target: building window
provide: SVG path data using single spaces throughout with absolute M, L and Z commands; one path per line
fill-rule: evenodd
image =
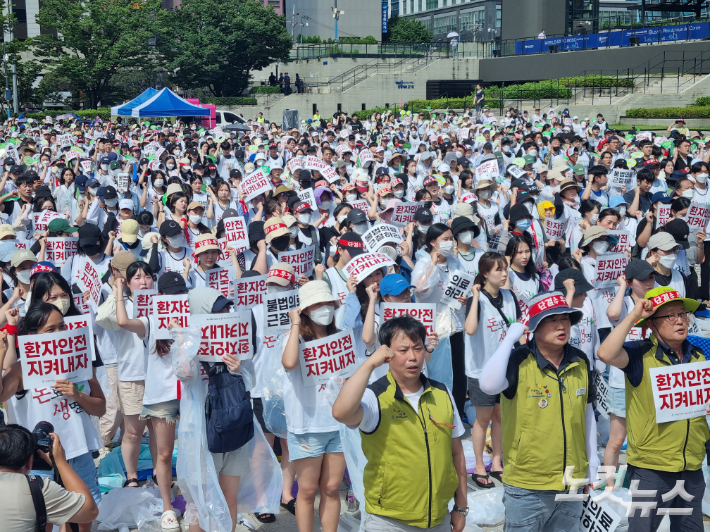
M 435 35 L 440 34 L 446 34 L 452 31 L 456 31 L 457 17 L 455 13 L 453 14 L 447 14 L 436 16 L 434 18 L 434 23 L 433 32 Z
M 26 9 L 14 9 L 13 12 L 17 20 L 17 24 L 27 24 L 27 14 Z
M 392 17 L 399 16 L 399 8 L 400 4 L 398 0 L 392 2 L 391 7 L 391 12 L 390 16 Z
M 405 15 L 407 14 L 407 5 L 406 0 L 402 0 L 402 14 Z
M 498 4 L 498 6 L 496 6 L 496 15 L 495 28 L 500 30 L 501 26 L 501 8 Z
M 426 0 L 426 8 L 427 10 L 431 9 L 435 9 L 438 8 L 438 0 Z
M 431 30 L 432 29 L 431 18 L 432 17 L 425 17 L 427 18 L 422 18 L 416 19 L 421 23 L 427 28 Z
M 423 11 L 423 0 L 418 0 L 418 10 L 419 12 Z

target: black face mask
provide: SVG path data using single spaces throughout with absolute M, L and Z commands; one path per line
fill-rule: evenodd
M 304 190 L 311 188 L 312 188 L 312 181 L 310 180 L 301 180 L 300 183 L 301 189 Z
M 82 249 L 86 256 L 93 256 L 99 254 L 102 248 L 98 245 L 85 245 L 87 246 L 82 246 Z
M 272 239 L 270 243 L 271 248 L 278 251 L 283 251 L 287 250 L 289 245 L 290 239 L 290 234 L 288 234 Z
M 428 210 L 429 209 L 431 209 L 433 201 L 427 201 L 425 202 L 424 203 L 424 208 Z

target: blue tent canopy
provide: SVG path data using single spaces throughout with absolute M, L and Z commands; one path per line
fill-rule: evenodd
M 156 117 L 179 116 L 210 116 L 210 110 L 205 108 L 194 105 L 188 102 L 174 93 L 168 88 L 164 88 L 155 94 L 148 100 L 132 108 L 130 116 L 137 117 Z
M 111 108 L 111 114 L 115 116 L 130 116 L 133 108 L 149 100 L 159 92 L 155 89 L 149 88 L 134 99 L 126 103 Z

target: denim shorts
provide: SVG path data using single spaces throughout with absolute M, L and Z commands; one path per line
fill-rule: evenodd
M 626 418 L 625 392 L 625 388 L 615 388 L 609 387 L 608 390 L 607 400 L 609 411 L 609 413 L 621 418 Z
M 98 481 L 98 471 L 91 452 L 67 460 L 68 464 L 85 483 L 92 495 L 97 506 L 101 502 L 102 497 Z M 54 470 L 32 470 L 31 474 L 42 477 L 54 479 Z
M 149 405 L 143 405 L 141 410 L 140 419 L 143 420 L 154 418 L 166 420 L 169 423 L 176 423 L 179 419 L 179 415 L 180 399 L 163 402 Z
M 338 430 L 333 432 L 318 433 L 294 434 L 288 431 L 287 438 L 289 453 L 289 461 L 305 458 L 318 457 L 328 453 L 342 453 L 343 450 Z

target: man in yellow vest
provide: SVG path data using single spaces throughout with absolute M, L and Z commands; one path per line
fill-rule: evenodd
M 542 292 L 529 301 L 529 331 L 533 336 L 533 340 L 514 350 L 513 345 L 526 330 L 522 323 L 512 323 L 500 346 L 484 366 L 479 379 L 481 391 L 490 395 L 500 394 L 503 433 L 505 532 L 545 532 L 578 530 L 583 507 L 581 493 L 577 500 L 564 500 L 561 495 L 569 496 L 568 490 L 576 489 L 596 478 L 599 460 L 596 449 L 596 424 L 592 404 L 594 398 L 592 365 L 583 352 L 569 344 L 571 326 L 582 319 L 582 312 L 569 306 L 562 292 Z
M 628 444 L 627 458 L 629 481 L 638 481 L 637 490 L 655 490 L 655 496 L 632 497 L 634 502 L 656 503 L 648 516 L 641 518 L 639 508 L 629 520 L 629 532 L 655 531 L 666 514 L 670 515 L 671 530 L 703 531 L 702 502 L 705 489 L 702 467 L 710 434 L 705 415 L 658 423 L 650 370 L 704 361 L 704 353 L 687 341 L 690 314 L 699 308 L 697 301 L 683 297 L 672 287 L 658 287 L 647 292 L 644 300 L 639 301 L 631 311 L 611 333 L 599 348 L 598 355 L 601 360 L 624 371 L 626 378 L 626 417 Z M 629 342 L 624 340 L 632 327 L 649 327 L 652 333 L 649 339 Z M 688 515 L 679 515 L 685 509 Z
M 445 385 L 427 378 L 422 373 L 423 363 L 431 354 L 425 346 L 426 328 L 411 316 L 393 318 L 382 325 L 379 332 L 380 348 L 374 352 L 346 382 L 333 406 L 333 417 L 346 425 L 360 428 L 363 452 L 368 461 L 364 471 L 365 508 L 367 512 L 362 525 L 367 532 L 410 532 L 423 529 L 441 532 L 462 532 L 468 511 L 467 502 L 466 466 L 461 440 L 464 430 L 449 390 Z M 387 362 L 389 366 L 388 374 L 367 386 L 373 371 Z M 454 509 L 449 514 L 448 503 L 454 498 Z

